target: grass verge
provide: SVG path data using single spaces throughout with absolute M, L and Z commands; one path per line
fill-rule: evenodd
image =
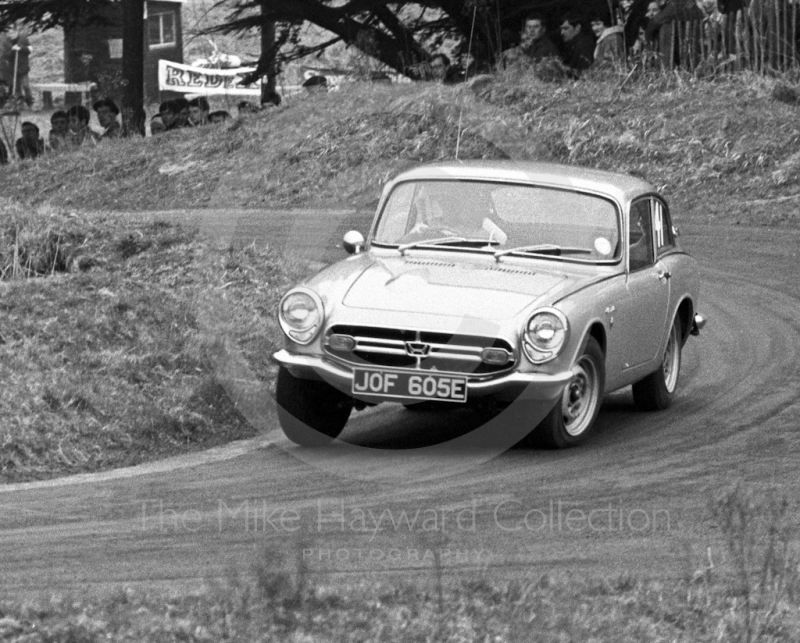
M 499 583 L 483 576 L 440 584 L 441 569 L 431 570 L 430 578 L 415 583 L 365 582 L 353 586 L 313 584 L 300 560 L 293 571 L 286 571 L 286 556 L 274 551 L 259 556 L 249 573 L 230 572 L 225 580 L 209 580 L 196 591 L 181 594 L 120 588 L 99 596 L 51 594 L 38 600 L 0 602 L 0 638 L 11 643 L 57 641 L 251 641 L 453 641 L 496 641 L 652 643 L 674 641 L 747 643 L 764 642 L 795 643 L 800 635 L 800 576 L 797 556 L 787 531 L 786 500 L 772 494 L 765 498 L 735 487 L 712 502 L 711 511 L 723 537 L 708 548 L 719 561 L 680 581 L 641 581 L 628 576 L 592 580 L 561 574 Z

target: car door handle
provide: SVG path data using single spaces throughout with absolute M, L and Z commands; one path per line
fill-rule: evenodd
M 667 270 L 659 270 L 657 274 L 657 277 L 661 280 L 667 280 L 671 278 L 671 273 Z

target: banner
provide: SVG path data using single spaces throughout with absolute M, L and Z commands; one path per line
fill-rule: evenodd
M 256 69 L 252 67 L 242 67 L 234 69 L 215 69 L 195 67 L 161 59 L 159 63 L 159 90 L 164 91 L 182 92 L 190 94 L 213 95 L 222 94 L 240 96 L 260 96 L 261 92 L 259 83 L 249 87 L 240 85 L 242 78 Z

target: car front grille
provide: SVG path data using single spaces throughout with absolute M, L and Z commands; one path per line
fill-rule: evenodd
M 385 367 L 443 371 L 479 375 L 487 375 L 510 370 L 515 364 L 514 349 L 508 341 L 494 337 L 372 327 L 344 325 L 335 325 L 326 332 L 325 349 L 330 355 L 362 367 Z M 509 358 L 506 364 L 486 364 L 482 358 L 482 351 L 488 348 L 502 349 L 508 352 Z M 351 336 L 355 341 L 355 348 L 350 351 L 333 349 L 328 343 L 328 338 L 333 334 Z M 414 348 L 419 348 L 424 354 L 414 355 L 409 353 L 409 343 Z

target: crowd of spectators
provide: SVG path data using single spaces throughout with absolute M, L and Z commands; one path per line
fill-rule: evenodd
M 595 71 L 629 68 L 635 63 L 645 67 L 676 64 L 672 50 L 674 43 L 672 30 L 676 22 L 702 22 L 707 31 L 714 28 L 709 26 L 719 23 L 723 14 L 741 9 L 746 4 L 741 0 L 619 0 L 609 4 L 612 8 L 588 15 L 574 11 L 556 17 L 535 12 L 527 14 L 517 38 L 511 38 L 517 43 L 503 51 L 500 65 L 519 63 L 536 65 L 549 72 L 547 77 L 557 76 L 575 78 Z M 428 61 L 424 76 L 429 80 L 445 83 L 460 82 L 473 75 L 466 65 L 452 65 L 445 54 L 437 53 Z
M 504 51 L 498 65 L 503 66 L 517 62 L 548 70 L 547 77 L 576 78 L 599 71 L 630 69 L 633 63 L 644 67 L 675 64 L 674 27 L 675 21 L 702 21 L 708 30 L 722 15 L 745 7 L 744 0 L 619 0 L 610 4 L 612 10 L 589 15 L 570 12 L 553 19 L 540 13 L 531 13 L 526 16 L 512 46 Z M 45 142 L 40 135 L 37 125 L 29 121 L 24 121 L 14 150 L 20 159 L 32 159 L 50 150 L 65 150 L 123 136 L 123 128 L 119 121 L 120 110 L 113 100 L 104 97 L 93 104 L 102 132 L 90 128 L 90 110 L 79 105 L 54 113 L 51 118 L 51 130 Z M 226 110 L 211 111 L 207 97 L 200 96 L 193 99 L 176 98 L 163 102 L 149 124 L 149 132 L 153 137 L 172 130 L 201 127 L 227 120 L 232 115 Z M 474 76 L 492 71 L 480 43 L 476 42 L 454 62 L 443 52 L 434 53 L 421 67 L 421 79 L 444 84 L 464 82 Z M 32 102 L 27 76 L 30 47 L 23 33 L 14 33 L 0 44 L 0 94 L 3 90 L 12 53 L 19 76 L 11 79 L 26 102 Z M 239 116 L 280 104 L 281 97 L 274 92 L 258 105 L 243 100 L 238 106 Z M 308 94 L 327 92 L 330 88 L 325 76 L 315 75 L 306 79 L 301 88 Z M 0 139 L 0 163 L 8 162 L 11 154 Z M 376 80 L 391 82 L 385 73 Z M 144 134 L 144 126 L 137 132 Z
M 34 159 L 48 152 L 66 151 L 88 145 L 98 145 L 101 141 L 118 139 L 123 136 L 123 129 L 119 119 L 121 109 L 111 98 L 101 98 L 92 104 L 101 131 L 90 127 L 91 111 L 83 105 L 75 105 L 65 110 L 54 111 L 50 119 L 51 127 L 46 139 L 42 138 L 39 126 L 31 121 L 22 121 L 21 134 L 13 147 L 19 160 Z M 232 115 L 226 110 L 211 111 L 208 99 L 201 96 L 191 100 L 176 98 L 161 103 L 158 112 L 150 121 L 150 133 L 155 136 L 171 130 L 199 127 L 228 120 Z M 264 107 L 242 100 L 238 105 L 238 113 L 242 115 L 260 111 Z M 11 154 L 0 137 L 0 165 L 10 161 Z M 265 103 L 273 106 L 281 101 L 277 94 Z

